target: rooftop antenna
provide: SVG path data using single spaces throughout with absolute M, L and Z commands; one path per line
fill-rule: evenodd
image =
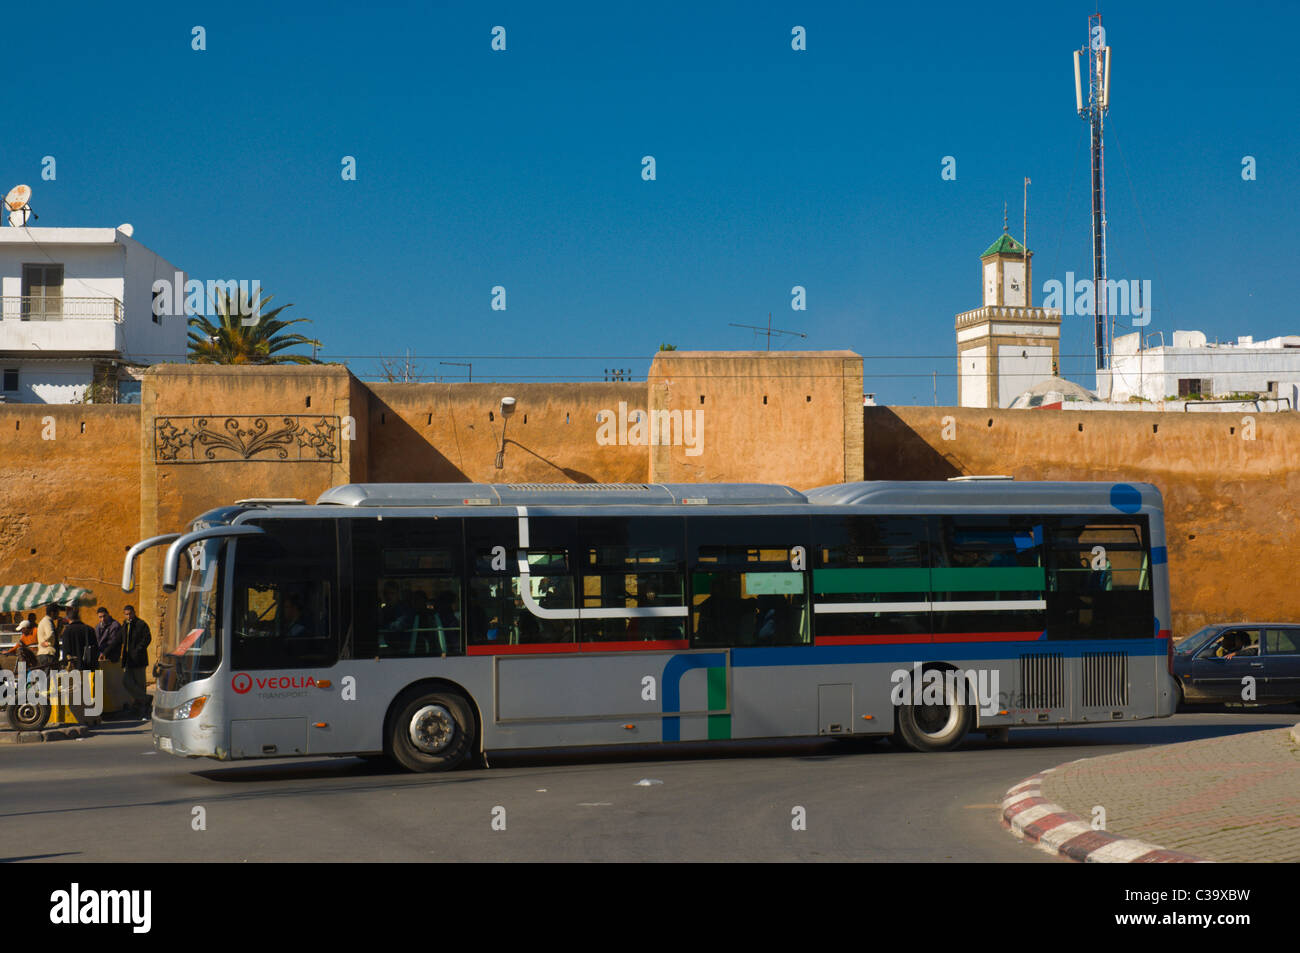
M 1026 273 L 1025 277 L 1027 284 L 1029 279 L 1029 254 L 1027 242 L 1027 194 L 1028 188 L 1031 183 L 1031 179 L 1027 175 L 1024 179 L 1023 213 L 1022 232 L 1022 249 L 1025 257 Z M 1032 297 L 1027 287 L 1026 302 L 1027 306 L 1032 305 Z
M 11 227 L 21 227 L 25 226 L 29 218 L 34 219 L 38 218 L 28 204 L 32 194 L 31 187 L 21 184 L 16 186 L 7 193 L 4 200 L 5 207 L 8 211 L 8 220 Z
M 1092 217 L 1094 314 L 1097 379 L 1099 395 L 1109 398 L 1111 391 L 1109 376 L 1101 373 L 1110 369 L 1113 330 L 1108 324 L 1108 305 L 1106 293 L 1106 224 L 1104 188 L 1103 121 L 1109 105 L 1111 52 L 1106 37 L 1099 12 L 1089 16 L 1089 40 L 1086 46 L 1074 52 L 1074 64 L 1077 113 L 1091 125 Z M 1080 65 L 1082 56 L 1087 58 L 1088 80 L 1088 100 L 1084 102 Z
M 440 361 L 438 364 L 446 366 L 456 366 L 468 368 L 467 382 L 472 383 L 472 362 Z
M 802 339 L 806 339 L 807 335 L 797 331 L 774 329 L 771 325 L 772 317 L 770 312 L 768 318 L 768 322 L 766 327 L 733 323 L 729 323 L 729 326 L 750 329 L 756 332 L 764 334 L 767 340 L 766 350 L 771 351 L 771 339 L 773 335 L 785 335 L 796 336 Z

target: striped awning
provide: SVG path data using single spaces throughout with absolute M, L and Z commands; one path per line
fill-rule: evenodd
M 49 604 L 70 605 L 74 603 L 82 605 L 92 604 L 93 593 L 87 589 L 63 584 L 52 584 L 29 583 L 25 584 L 0 587 L 0 611 L 14 612 L 38 608 Z

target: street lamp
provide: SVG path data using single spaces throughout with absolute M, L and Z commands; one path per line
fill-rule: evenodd
M 516 404 L 515 397 L 502 397 L 500 407 L 503 423 L 501 440 L 495 460 L 495 468 L 499 470 L 504 468 L 504 451 L 506 430 L 509 416 L 513 414 Z

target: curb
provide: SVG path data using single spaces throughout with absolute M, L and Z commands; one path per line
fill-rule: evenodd
M 1290 738 L 1293 743 L 1300 744 L 1300 723 L 1291 728 L 1289 734 Z
M 1022 781 L 1007 791 L 1002 803 L 1002 823 L 1017 837 L 1035 843 L 1038 848 L 1079 862 L 1126 863 L 1209 863 L 1199 857 L 1163 848 L 1132 838 L 1125 837 L 1094 829 L 1089 821 L 1047 801 L 1042 792 L 1043 779 L 1064 765 L 1041 772 Z
M 48 741 L 69 740 L 83 738 L 89 736 L 89 729 L 83 725 L 70 725 L 33 731 L 6 731 L 0 732 L 0 744 L 15 744 L 36 743 Z

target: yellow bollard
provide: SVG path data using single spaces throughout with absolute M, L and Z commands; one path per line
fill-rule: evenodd
M 129 693 L 125 690 L 124 679 L 124 671 L 120 662 L 103 661 L 99 663 L 99 673 L 104 680 L 104 714 L 114 713 L 123 709 L 128 698 Z
M 99 715 L 87 715 L 85 709 L 96 707 L 92 704 L 97 693 L 101 691 L 101 673 L 74 671 L 69 673 L 57 673 L 57 677 L 64 679 L 63 684 L 68 685 L 68 678 L 76 678 L 79 684 L 74 692 L 69 685 L 69 691 L 59 692 L 57 684 L 51 686 L 50 697 L 51 714 L 48 726 L 67 725 L 81 725 L 94 726 L 101 722 L 102 710 Z

